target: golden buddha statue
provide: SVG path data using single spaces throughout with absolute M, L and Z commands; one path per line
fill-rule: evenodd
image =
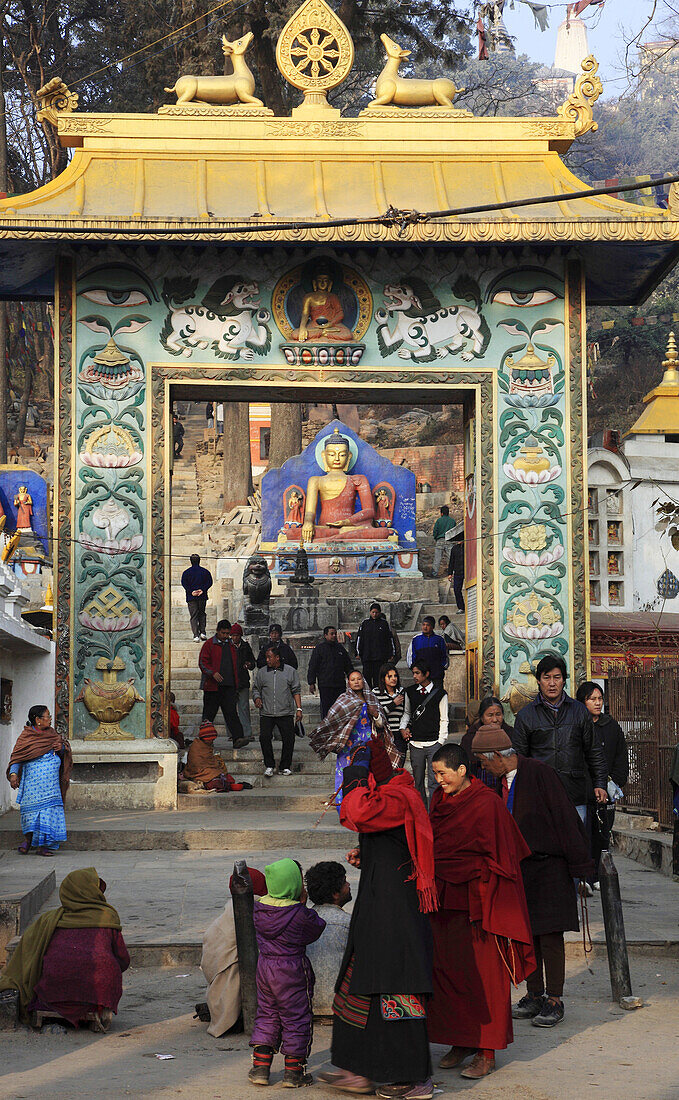
M 329 270 L 319 269 L 312 280 L 312 290 L 304 297 L 299 328 L 293 330 L 292 340 L 302 342 L 334 342 L 347 342 L 353 340 L 353 333 L 343 322 L 344 314 L 339 298 L 332 291 L 333 280 Z
M 310 477 L 306 492 L 306 507 L 302 530 L 302 542 L 339 540 L 358 542 L 396 538 L 396 533 L 389 527 L 374 527 L 374 504 L 371 489 L 367 477 L 348 473 L 352 457 L 349 440 L 336 429 L 325 438 L 323 450 L 323 464 L 327 472 L 323 475 Z M 320 513 L 317 524 L 315 517 L 320 500 Z M 355 512 L 357 498 L 361 508 Z

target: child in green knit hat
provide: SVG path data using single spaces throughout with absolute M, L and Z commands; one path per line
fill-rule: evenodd
M 286 858 L 265 867 L 267 894 L 254 902 L 254 921 L 259 952 L 256 977 L 258 1007 L 250 1043 L 253 1048 L 253 1063 L 248 1077 L 253 1084 L 267 1085 L 274 1053 L 280 1048 L 285 1057 L 284 1086 L 299 1087 L 312 1084 L 312 1077 L 306 1073 L 306 1064 L 312 1041 L 312 1000 L 315 977 L 312 966 L 306 955 L 306 946 L 319 938 L 325 928 L 325 923 L 314 910 L 306 907 L 306 896 L 301 869 L 296 861 Z

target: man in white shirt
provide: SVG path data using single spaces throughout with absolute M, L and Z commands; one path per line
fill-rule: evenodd
M 400 725 L 403 738 L 409 743 L 411 764 L 416 787 L 427 807 L 432 794 L 437 785 L 432 769 L 432 759 L 437 749 L 448 740 L 448 697 L 442 687 L 432 682 L 430 665 L 419 657 L 411 668 L 416 683 L 405 690 L 404 712 Z M 427 776 L 428 796 L 425 790 L 425 771 Z

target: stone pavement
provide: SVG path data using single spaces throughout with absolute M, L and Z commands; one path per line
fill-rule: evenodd
M 181 851 L 156 849 L 148 851 L 74 851 L 67 847 L 51 861 L 33 855 L 26 857 L 7 851 L 0 853 L 0 876 L 5 877 L 29 863 L 42 875 L 54 868 L 58 885 L 69 871 L 93 864 L 108 885 L 108 897 L 121 914 L 125 938 L 131 948 L 136 965 L 170 964 L 172 959 L 199 962 L 202 933 L 224 905 L 234 861 L 241 858 L 260 868 L 283 853 L 279 851 L 246 849 Z M 656 872 L 620 856 L 614 856 L 621 883 L 627 937 L 633 957 L 648 954 L 679 959 L 679 885 Z M 335 826 L 339 842 L 332 847 L 292 847 L 285 853 L 299 860 L 304 870 L 321 859 L 343 860 L 352 843 L 351 833 Z M 591 932 L 597 959 L 605 956 L 605 942 L 600 897 L 597 892 L 589 902 Z M 567 936 L 569 959 L 582 959 L 582 936 L 573 932 Z M 359 873 L 347 865 L 348 879 L 355 891 Z M 56 892 L 48 899 L 43 909 L 58 904 Z
M 263 1092 L 246 1081 L 250 1058 L 245 1036 L 210 1038 L 205 1025 L 193 1018 L 194 1002 L 204 999 L 204 982 L 197 968 L 185 966 L 173 969 L 133 968 L 124 976 L 124 995 L 110 1034 L 101 1037 L 86 1031 L 0 1032 L 0 1097 L 4 1100 L 117 1100 L 125 1096 L 155 1100 L 253 1100 Z M 644 1008 L 628 1013 L 611 1003 L 606 960 L 595 960 L 590 974 L 581 961 L 569 963 L 565 999 L 566 1017 L 555 1030 L 537 1030 L 527 1020 L 515 1023 L 515 1042 L 497 1057 L 497 1071 L 479 1083 L 464 1081 L 457 1071 L 433 1071 L 439 1097 L 479 1100 L 587 1100 L 612 1096 L 617 1100 L 675 1100 L 679 1094 L 679 961 L 672 959 L 642 958 L 634 963 L 635 990 L 644 999 Z M 330 1027 L 316 1027 L 309 1067 L 315 1074 L 330 1058 Z M 315 1085 L 305 1096 L 326 1100 L 342 1095 Z M 272 1073 L 273 1096 L 277 1096 L 283 1068 L 278 1056 Z M 435 1068 L 445 1048 L 432 1047 Z

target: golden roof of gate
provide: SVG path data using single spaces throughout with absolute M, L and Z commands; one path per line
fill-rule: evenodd
M 459 91 L 448 78 L 415 82 L 393 76 L 407 52 L 383 34 L 387 63 L 376 84 L 376 100 L 356 118 L 343 117 L 327 102 L 327 91 L 343 81 L 353 62 L 353 45 L 345 27 L 324 0 L 305 0 L 280 35 L 276 60 L 285 78 L 303 92 L 304 100 L 291 117 L 275 117 L 252 93 L 255 84 L 244 57 L 252 35 L 231 43 L 223 39 L 223 52 L 233 60 L 234 74 L 209 78 L 213 91 L 185 91 L 197 77 L 180 77 L 174 87 L 179 103 L 162 106 L 157 114 L 98 114 L 77 112 L 77 97 L 56 77 L 43 90 L 40 117 L 55 125 L 62 143 L 75 149 L 70 165 L 55 180 L 31 193 L 0 202 L 0 239 L 107 239 L 215 241 L 498 243 L 641 242 L 670 244 L 679 240 L 679 225 L 672 211 L 636 205 L 608 196 L 571 197 L 587 187 L 564 166 L 560 156 L 578 135 L 596 127 L 592 107 L 602 90 L 593 56 L 585 60 L 574 90 L 554 117 L 474 117 L 452 105 Z M 458 211 L 484 204 L 500 204 L 492 211 L 416 219 L 407 212 Z M 559 201 L 512 209 L 502 205 L 516 200 L 554 195 Z M 379 219 L 368 224 L 325 224 L 342 219 Z M 399 92 L 384 92 L 385 73 Z M 213 102 L 198 102 L 200 94 L 217 96 Z M 661 264 L 659 252 L 648 266 Z

